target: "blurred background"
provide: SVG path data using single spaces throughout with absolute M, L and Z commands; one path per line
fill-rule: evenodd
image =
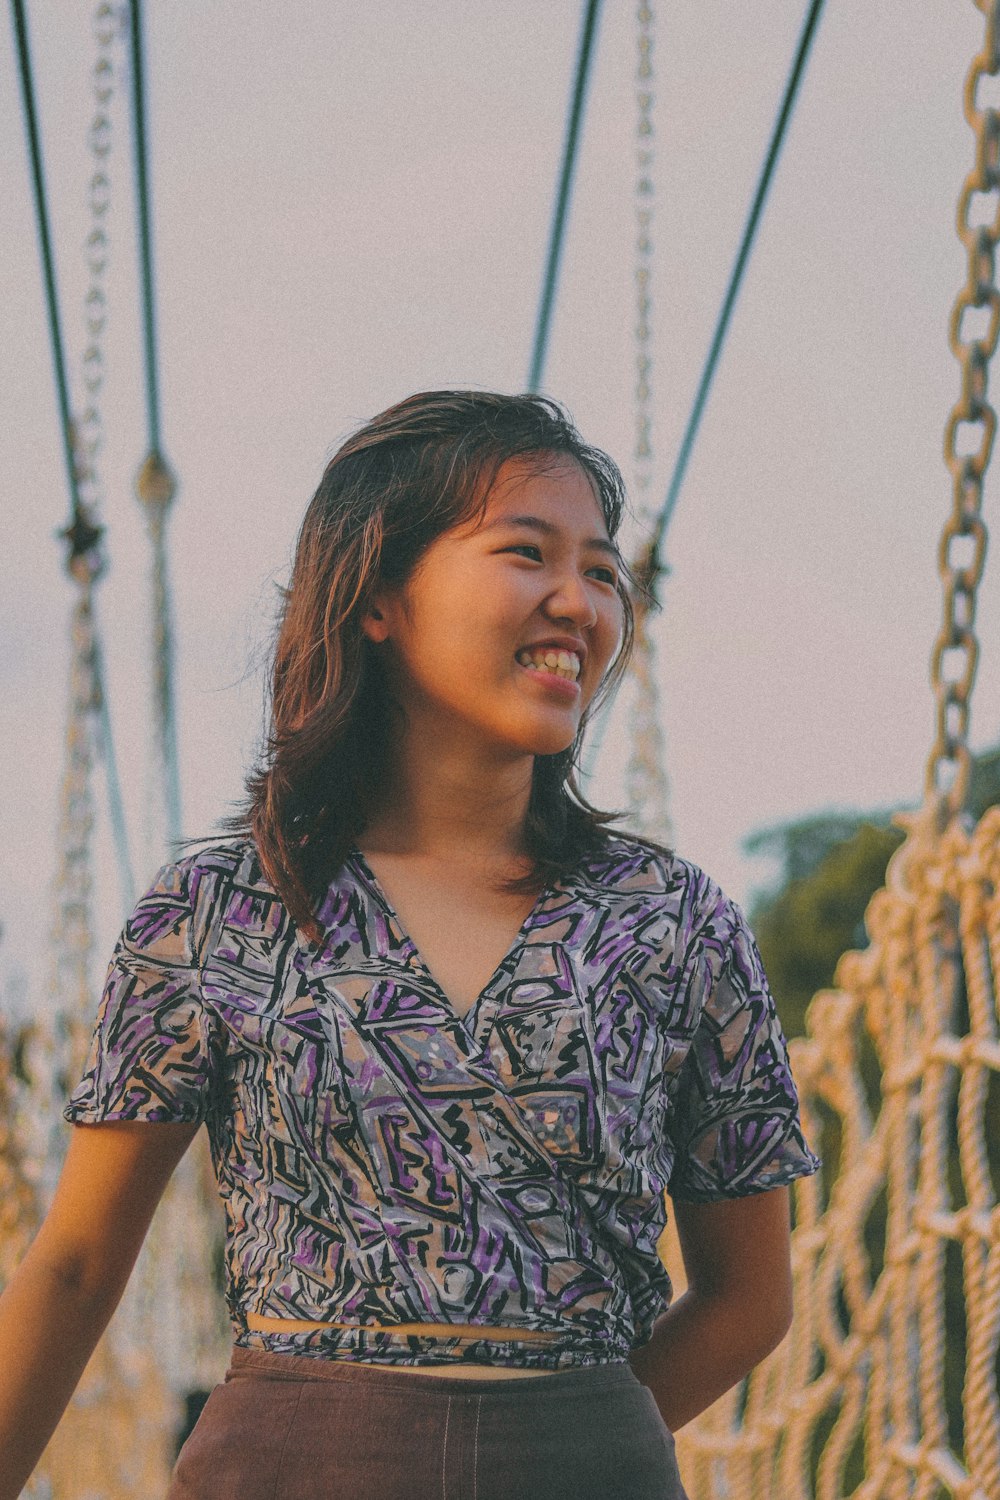
M 145 17 L 145 97 L 162 453 L 180 482 L 166 528 L 182 834 L 209 834 L 237 797 L 259 739 L 267 645 L 302 514 L 329 456 L 353 427 L 416 389 L 526 389 L 585 13 L 597 12 L 542 385 L 623 468 L 639 514 L 626 528 L 630 551 L 666 494 L 805 18 L 816 4 L 502 0 L 256 5 L 175 0 Z M 627 769 L 635 725 L 653 713 L 661 733 L 654 824 L 748 909 L 787 1033 L 800 1036 L 811 996 L 832 982 L 840 955 L 867 942 L 863 915 L 903 834 L 890 815 L 919 804 L 935 726 L 928 665 L 941 614 L 937 543 L 952 503 L 941 438 L 960 383 L 945 333 L 967 259 L 955 232 L 955 204 L 975 153 L 961 88 L 984 29 L 976 4 L 837 0 L 819 21 L 712 389 L 665 539 L 651 681 L 623 695 L 592 755 L 587 792 L 599 805 L 640 809 Z M 65 1146 L 59 1106 L 77 1066 L 105 962 L 128 907 L 102 770 L 94 774 L 92 933 L 85 932 L 87 805 L 59 832 L 76 588 L 64 570 L 69 509 L 12 22 L 0 20 L 0 255 L 4 276 L 0 359 L 2 810 L 0 817 L 0 1198 L 6 1205 L 0 1278 L 23 1252 Z M 50 0 L 29 9 L 34 80 L 72 411 L 99 397 L 96 503 L 107 567 L 94 593 L 133 873 L 141 891 L 167 856 L 157 719 L 150 543 L 134 480 L 148 448 L 127 5 Z M 189 1157 L 122 1307 L 31 1493 L 34 1500 L 152 1493 L 223 1365 L 217 1208 L 205 1161 Z M 996 1312 L 976 1302 L 979 1244 L 969 1215 L 935 1230 L 945 1335 L 939 1373 L 953 1453 L 973 1452 L 961 1409 L 969 1330 Z M 977 601 L 982 657 L 972 713 L 969 812 L 1000 803 L 1000 574 L 988 563 Z M 905 1310 L 917 1305 L 886 1242 L 888 1188 L 846 1226 Z M 1000 1085 L 974 1074 L 965 1049 L 983 1160 L 1000 1183 Z M 937 1169 L 958 1214 L 989 1186 L 962 1180 L 952 1102 L 938 1100 L 949 1143 Z M 838 1104 L 812 1117 L 829 1195 L 846 1150 Z M 876 1110 L 882 1065 L 860 1025 L 858 1073 Z M 836 1394 L 810 1417 L 812 1470 L 836 1420 Z M 844 1462 L 850 1483 L 860 1483 L 866 1452 L 858 1434 Z M 824 1229 L 834 1262 L 846 1232 L 834 1215 Z M 907 975 L 869 1003 L 875 1013 L 906 991 Z M 996 480 L 987 477 L 986 522 L 995 510 Z
M 415 389 L 454 386 L 525 389 L 583 13 L 579 0 L 255 5 L 177 1 L 146 16 L 146 96 L 163 450 L 180 483 L 168 524 L 184 833 L 208 832 L 238 793 L 261 726 L 261 663 L 300 519 L 327 457 L 351 427 Z M 670 569 L 654 625 L 674 843 L 744 904 L 781 875 L 773 845 L 747 849 L 753 833 L 824 813 L 867 813 L 918 802 L 934 725 L 927 664 L 941 609 L 934 552 L 950 499 L 940 440 L 959 377 L 945 340 L 949 308 L 965 273 L 953 208 L 974 147 L 960 107 L 963 76 L 983 31 L 975 6 L 925 0 L 906 6 L 839 0 L 821 19 L 704 420 L 662 554 Z M 64 736 L 72 595 L 57 534 L 68 510 L 11 22 L 0 21 L 0 118 L 5 331 L 0 351 L 0 458 L 6 491 L 0 569 L 0 684 L 5 782 L 0 847 L 0 983 L 8 1010 L 40 1003 Z M 669 477 L 803 21 L 804 5 L 658 2 L 653 62 L 651 502 L 659 502 Z M 543 387 L 632 475 L 635 443 L 636 7 L 611 0 L 597 26 Z M 108 570 L 96 593 L 136 882 L 143 889 L 163 856 L 144 839 L 150 732 L 149 544 L 132 483 L 146 446 L 126 43 L 121 43 L 112 104 L 101 473 Z M 80 389 L 94 46 L 90 7 L 54 0 L 29 8 L 35 84 L 71 387 Z M 978 604 L 983 653 L 971 728 L 974 750 L 998 739 L 1000 575 L 988 565 Z M 98 807 L 96 911 L 101 968 L 124 914 L 103 808 Z M 590 789 L 599 804 L 621 806 L 625 733 L 620 715 L 610 723 Z

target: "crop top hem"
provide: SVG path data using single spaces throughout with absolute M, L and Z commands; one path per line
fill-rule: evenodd
M 338 1361 L 393 1366 L 433 1366 L 471 1364 L 549 1371 L 592 1366 L 627 1360 L 632 1347 L 622 1340 L 605 1336 L 581 1337 L 579 1330 L 547 1341 L 456 1336 L 400 1334 L 362 1328 L 328 1328 L 285 1333 L 236 1328 L 234 1338 L 235 1346 L 264 1352 L 311 1356 Z
M 202 1125 L 206 1119 L 206 1109 L 198 1107 L 180 1109 L 176 1105 L 150 1104 L 137 1108 L 130 1105 L 109 1109 L 80 1105 L 69 1102 L 62 1111 L 63 1117 L 69 1124 L 133 1123 Z

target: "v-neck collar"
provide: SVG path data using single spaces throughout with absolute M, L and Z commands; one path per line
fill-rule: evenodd
M 511 959 L 519 952 L 535 918 L 545 905 L 557 893 L 558 881 L 546 885 L 525 917 L 502 958 L 468 1009 L 463 1013 L 459 1012 L 423 957 L 415 941 L 406 929 L 377 876 L 358 846 L 353 844 L 348 857 L 356 873 L 361 875 L 399 936 L 409 947 L 413 963 L 432 987 L 450 1014 L 471 1038 L 476 1038 L 483 1016 L 488 1014 L 490 1025 L 495 1007 L 486 1003 L 494 999 L 493 990 L 500 977 L 506 977 L 511 967 Z

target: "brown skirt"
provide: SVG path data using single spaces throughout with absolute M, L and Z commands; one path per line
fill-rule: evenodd
M 224 1382 L 214 1389 L 178 1458 L 166 1500 L 564 1500 L 685 1500 L 674 1453 L 674 1443 L 650 1393 L 625 1363 L 605 1364 L 515 1380 L 463 1379 L 395 1371 L 387 1367 L 236 1348 Z

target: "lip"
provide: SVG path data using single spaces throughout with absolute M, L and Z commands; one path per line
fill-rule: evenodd
M 545 690 L 567 700 L 574 700 L 579 696 L 581 689 L 579 679 L 572 679 L 561 677 L 556 674 L 545 669 L 530 669 L 517 662 L 518 668 Z

